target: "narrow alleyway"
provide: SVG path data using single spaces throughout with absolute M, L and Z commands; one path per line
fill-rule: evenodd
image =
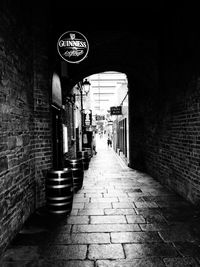
M 34 214 L 21 231 L 4 254 L 0 261 L 0 267 L 46 266 L 57 267 L 128 267 L 145 266 L 149 267 L 174 266 L 200 266 L 200 223 L 199 212 L 183 199 L 164 187 L 147 174 L 138 172 L 127 167 L 115 152 L 108 147 L 104 138 L 97 145 L 97 154 L 91 160 L 89 169 L 85 171 L 83 188 L 74 195 L 73 210 L 68 218 L 53 220 L 41 212 Z

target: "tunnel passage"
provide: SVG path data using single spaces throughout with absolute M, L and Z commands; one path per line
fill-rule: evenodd
M 128 20 L 118 20 L 115 13 L 110 13 L 104 23 L 100 20 L 94 20 L 88 24 L 81 20 L 70 20 L 70 16 L 62 16 L 63 13 L 50 12 L 46 5 L 41 5 L 39 9 L 35 1 L 31 9 L 25 1 L 20 5 L 4 1 L 1 9 L 0 24 L 1 40 L 0 44 L 1 52 L 0 65 L 1 69 L 0 78 L 1 143 L 0 148 L 0 217 L 3 224 L 0 234 L 1 246 L 4 248 L 34 210 L 45 203 L 45 174 L 52 166 L 52 157 L 53 153 L 52 142 L 51 78 L 54 71 L 61 77 L 64 97 L 78 81 L 91 74 L 112 69 L 126 73 L 128 77 L 130 89 L 130 104 L 132 108 L 130 114 L 130 168 L 144 170 L 167 185 L 170 186 L 194 204 L 199 204 L 199 70 L 199 41 L 198 30 L 195 26 L 195 18 L 182 24 L 185 13 L 181 18 L 181 11 L 173 17 L 164 15 L 163 10 L 154 13 L 150 12 L 148 16 L 143 11 L 136 16 L 127 16 Z M 84 32 L 90 42 L 91 50 L 83 64 L 66 66 L 67 72 L 61 74 L 61 63 L 56 51 L 55 46 L 58 36 L 73 26 Z M 108 24 L 112 16 L 112 25 Z M 129 46 L 123 47 L 127 44 L 127 39 Z
M 70 84 L 81 78 L 100 71 L 105 71 L 111 68 L 126 73 L 128 78 L 130 96 L 129 100 L 130 112 L 130 167 L 150 173 L 164 184 L 170 187 L 190 201 L 195 204 L 199 204 L 199 164 L 198 162 L 199 146 L 198 136 L 199 130 L 199 54 L 198 49 L 199 39 L 196 34 L 195 19 L 187 23 L 184 19 L 184 13 L 180 13 L 177 21 L 173 15 L 171 21 L 166 20 L 163 22 L 164 28 L 161 32 L 159 27 L 152 32 L 135 32 L 135 34 L 130 34 L 128 26 L 126 32 L 114 31 L 110 32 L 103 30 L 99 31 L 88 27 L 86 33 L 91 40 L 93 47 L 90 55 L 82 65 L 76 66 L 69 66 L 68 70 L 71 75 L 71 81 L 63 78 L 64 91 L 66 94 Z M 132 53 L 123 54 L 121 48 L 128 38 L 132 49 Z

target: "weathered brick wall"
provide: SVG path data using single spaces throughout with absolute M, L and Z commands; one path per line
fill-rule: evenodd
M 45 195 L 45 180 L 47 171 L 52 168 L 52 129 L 51 104 L 51 81 L 53 73 L 48 58 L 48 27 L 46 19 L 40 10 L 34 17 L 33 34 L 33 41 L 34 45 L 33 52 L 33 68 L 34 82 L 33 87 L 34 95 L 34 142 L 35 170 L 36 192 L 36 207 L 40 207 L 44 205 L 46 200 Z
M 146 146 L 146 152 L 145 159 L 147 170 L 152 175 L 178 192 L 190 201 L 196 204 L 200 204 L 200 177 L 199 179 L 200 168 L 199 161 L 200 145 L 200 78 L 193 78 L 186 89 L 178 90 L 171 97 L 167 97 L 158 111 L 154 116 L 154 123 L 150 125 L 147 121 L 148 134 L 145 142 Z
M 200 180 L 199 176 L 200 172 L 199 156 L 200 152 L 200 78 L 196 75 L 189 83 L 185 83 L 182 87 L 166 88 L 166 90 L 155 91 L 142 88 L 135 84 L 132 88 L 134 90 L 130 94 L 130 99 L 132 107 L 130 116 L 131 124 L 131 129 L 130 133 L 131 137 L 130 145 L 131 149 L 131 167 L 145 171 L 165 184 L 193 203 L 200 204 Z
M 8 12 L 0 13 L 0 223 L 0 251 L 6 246 L 15 233 L 33 210 L 34 208 L 34 189 L 35 163 L 33 147 L 34 143 L 33 92 L 32 87 L 33 83 L 32 76 L 32 54 L 30 32 L 30 26 L 27 20 L 26 28 L 22 27 L 22 21 L 13 14 Z
M 50 168 L 52 163 L 51 134 L 50 98 L 49 67 L 47 57 L 47 45 L 44 32 L 43 24 L 38 23 L 33 28 L 31 14 L 27 8 L 25 13 L 22 6 L 13 6 L 15 2 L 8 1 L 4 6 L 4 10 L 0 11 L 0 253 L 3 251 L 35 208 L 42 205 L 45 201 L 44 182 L 46 170 Z M 40 41 L 32 41 L 36 37 Z
M 137 84 L 131 76 L 129 74 L 128 78 L 129 88 L 129 166 L 135 169 L 144 171 L 145 169 L 144 152 L 144 119 L 146 115 L 144 110 L 145 106 L 144 101 L 144 95 L 141 89 L 141 84 Z

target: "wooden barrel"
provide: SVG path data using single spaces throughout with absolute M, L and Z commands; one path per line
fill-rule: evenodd
M 47 210 L 52 214 L 70 214 L 71 210 L 72 210 L 73 198 L 73 173 L 71 169 L 67 169 L 63 170 L 54 170 L 50 171 L 47 173 L 46 182 L 46 190 Z
M 84 151 L 78 151 L 77 154 L 78 159 L 79 158 L 84 157 L 88 157 L 88 151 L 82 150 Z
M 77 154 L 77 158 L 82 158 L 83 163 L 83 167 L 85 171 L 86 170 L 89 168 L 90 158 L 88 154 L 88 151 L 78 151 Z
M 66 168 L 70 168 L 72 170 L 73 176 L 73 180 L 74 192 L 76 192 L 82 188 L 84 175 L 84 170 L 82 158 L 74 158 L 72 159 L 65 159 L 64 162 L 64 167 Z
M 89 157 L 91 158 L 93 156 L 92 153 L 92 149 L 90 148 L 85 148 L 87 147 L 83 148 L 83 150 L 87 152 Z

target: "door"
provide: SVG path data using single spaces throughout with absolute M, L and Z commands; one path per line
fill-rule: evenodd
M 58 108 L 54 106 L 52 106 L 52 121 L 53 139 L 53 168 L 56 169 L 61 169 L 62 167 L 62 156 L 63 152 L 62 143 L 62 133 L 61 114 L 61 110 Z

